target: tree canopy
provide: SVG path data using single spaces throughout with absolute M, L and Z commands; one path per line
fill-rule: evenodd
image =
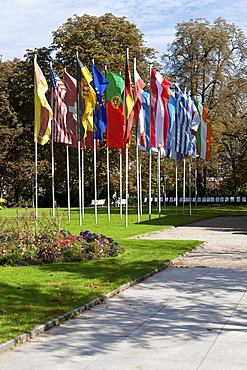
M 30 200 L 32 196 L 32 183 L 34 171 L 33 114 L 33 55 L 38 54 L 38 62 L 48 81 L 51 60 L 58 75 L 62 78 L 64 67 L 74 77 L 76 52 L 83 64 L 89 67 L 93 61 L 102 72 L 106 66 L 112 72 L 124 74 L 126 49 L 129 49 L 131 71 L 133 63 L 135 57 L 139 73 L 148 86 L 150 64 L 159 71 L 163 66 L 157 62 L 156 50 L 145 46 L 144 36 L 138 28 L 124 17 L 117 17 L 110 13 L 98 17 L 87 15 L 74 15 L 52 33 L 53 39 L 51 44 L 38 49 L 28 50 L 23 61 L 18 59 L 0 63 L 0 192 L 5 192 L 10 202 L 20 203 L 20 199 Z M 218 18 L 212 23 L 204 19 L 195 19 L 177 24 L 174 40 L 163 55 L 161 59 L 166 76 L 172 82 L 178 82 L 181 88 L 189 90 L 191 95 L 203 103 L 208 112 L 208 121 L 212 127 L 214 136 L 213 157 L 212 161 L 199 160 L 199 176 L 202 184 L 206 185 L 205 180 L 209 175 L 222 177 L 226 186 L 233 191 L 247 191 L 247 168 L 246 164 L 247 144 L 247 132 L 246 117 L 247 101 L 246 97 L 247 89 L 246 70 L 247 42 L 245 34 L 236 25 L 227 23 L 224 19 Z M 44 198 L 43 206 L 50 204 L 51 194 L 51 146 L 47 144 L 38 149 L 39 186 Z M 54 142 L 55 154 L 55 166 L 56 198 L 65 198 L 66 186 L 65 146 Z M 106 196 L 106 151 L 103 142 L 97 159 L 98 189 L 98 196 Z M 85 197 L 90 200 L 93 196 L 93 158 L 89 148 L 85 160 Z M 70 153 L 72 202 L 76 205 L 78 196 L 77 151 L 72 149 Z M 130 147 L 130 191 L 136 190 L 135 161 L 135 145 Z M 174 171 L 172 162 L 167 161 L 167 179 L 168 189 L 174 190 Z M 111 162 L 111 172 L 119 174 L 119 162 L 116 150 L 112 149 Z M 117 176 L 111 176 L 111 188 L 115 189 L 118 182 Z M 148 177 L 143 171 L 143 189 L 147 191 Z M 142 168 L 148 168 L 145 153 L 142 157 Z

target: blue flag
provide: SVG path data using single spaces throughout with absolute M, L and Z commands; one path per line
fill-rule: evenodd
M 93 79 L 92 84 L 94 89 L 96 93 L 97 100 L 95 108 L 93 112 L 94 128 L 94 139 L 103 140 L 103 135 L 106 129 L 107 122 L 106 107 L 104 102 L 102 96 L 108 84 L 109 83 L 94 64 L 92 64 L 92 73 Z

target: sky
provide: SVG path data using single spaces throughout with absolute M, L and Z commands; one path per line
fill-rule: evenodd
M 159 55 L 166 51 L 167 44 L 174 40 L 175 31 L 175 27 L 177 23 L 197 18 L 205 18 L 212 23 L 216 18 L 220 17 L 224 19 L 229 23 L 233 23 L 247 34 L 247 22 L 246 18 L 247 10 L 247 4 L 246 0 L 175 0 L 171 1 L 163 0 L 102 0 L 98 1 L 92 0 L 48 0 L 6 0 L 1 2 L 0 43 L 0 53 L 3 61 L 10 60 L 17 58 L 23 59 L 26 49 L 31 49 L 50 46 L 52 42 L 52 31 L 56 30 L 71 17 L 75 14 L 79 16 L 86 14 L 93 16 L 100 16 L 106 13 L 111 13 L 118 17 L 125 16 L 129 22 L 136 24 L 137 28 L 143 33 L 146 46 L 154 48 L 159 52 Z

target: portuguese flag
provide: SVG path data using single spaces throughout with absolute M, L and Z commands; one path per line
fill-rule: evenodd
M 122 96 L 125 85 L 125 81 L 122 76 L 109 71 L 105 69 L 105 76 L 109 83 L 105 91 L 105 96 L 107 117 L 106 140 L 106 146 L 108 147 L 120 149 L 124 148 L 124 139 L 125 121 L 123 111 L 123 100 Z

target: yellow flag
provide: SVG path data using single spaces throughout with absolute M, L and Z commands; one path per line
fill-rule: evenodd
M 93 121 L 92 119 L 93 115 L 93 111 L 96 105 L 96 94 L 93 88 L 90 83 L 91 83 L 92 79 L 92 75 L 86 66 L 83 66 L 83 65 L 79 59 L 77 58 L 78 65 L 80 69 L 81 73 L 81 75 L 79 81 L 81 85 L 80 90 L 82 97 L 84 101 L 84 107 L 83 114 L 81 120 L 82 125 L 84 128 L 84 137 L 86 137 L 87 127 L 88 127 L 88 123 L 90 123 L 91 127 L 90 127 L 93 132 Z
M 52 110 L 46 98 L 45 94 L 48 90 L 48 86 L 45 78 L 40 68 L 37 63 L 35 55 L 34 62 L 34 96 L 35 110 L 34 133 L 34 142 L 38 142 L 39 144 L 43 145 L 47 143 L 50 137 L 51 133 L 51 122 L 53 115 Z

